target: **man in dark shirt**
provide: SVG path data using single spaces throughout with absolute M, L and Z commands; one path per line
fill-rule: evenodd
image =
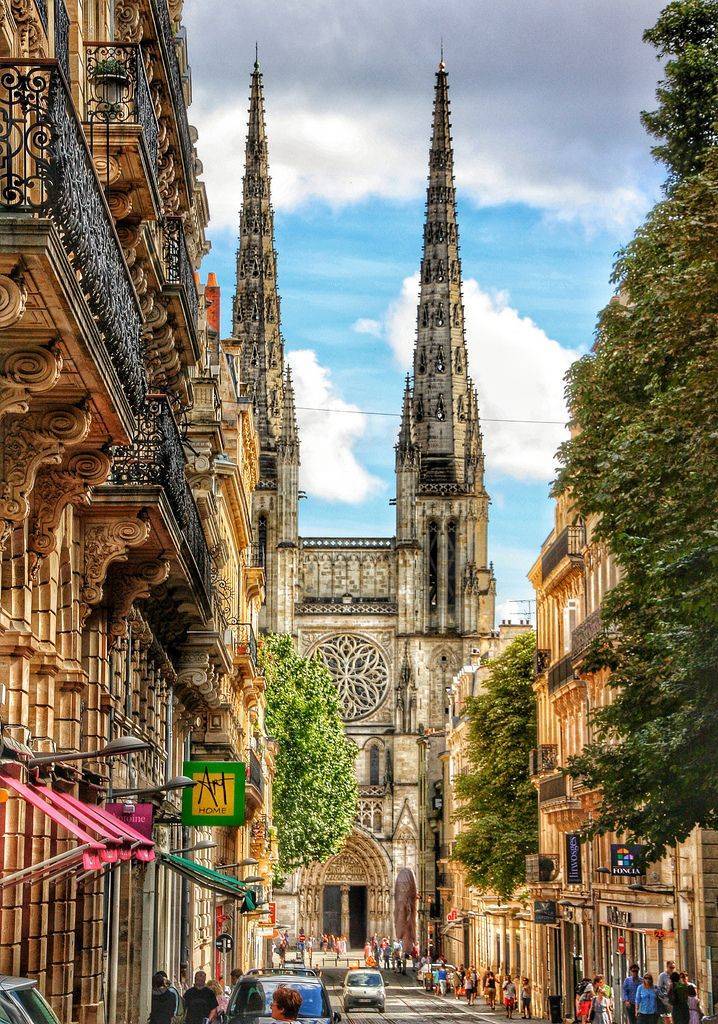
M 184 995 L 185 1015 L 185 1024 L 202 1024 L 209 1017 L 211 1012 L 219 1005 L 214 992 L 206 984 L 206 972 L 197 970 L 194 977 L 194 985 L 187 990 Z

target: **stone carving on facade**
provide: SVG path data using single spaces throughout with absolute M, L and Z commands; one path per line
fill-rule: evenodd
M 211 707 L 216 707 L 219 703 L 215 677 L 215 668 L 211 665 L 208 652 L 198 649 L 192 649 L 184 652 L 181 656 L 177 670 L 177 687 L 186 692 L 193 692 L 202 702 Z
M 140 42 L 142 38 L 141 7 L 139 0 L 116 0 L 115 7 L 115 24 L 118 41 L 125 42 Z
M 22 347 L 9 352 L 2 358 L 2 370 L 0 374 L 0 418 L 6 415 L 28 413 L 30 396 L 51 390 L 59 379 L 62 366 L 62 359 L 59 349 L 54 345 L 47 346 L 38 344 L 25 343 Z
M 165 581 L 170 573 L 170 562 L 162 558 L 146 561 L 133 568 L 131 573 L 122 572 L 118 574 L 112 589 L 113 600 L 110 621 L 110 634 L 115 637 L 123 637 L 127 634 L 129 612 L 135 601 L 149 597 L 151 588 Z
M 45 35 L 34 0 L 10 0 L 11 11 L 19 31 L 20 55 L 27 58 L 42 58 L 47 56 L 45 40 Z
M 338 689 L 342 705 L 343 717 L 348 721 L 362 719 L 379 708 L 386 698 L 389 687 L 389 670 L 383 654 L 375 644 L 358 634 L 346 633 L 329 637 L 320 644 L 317 649 L 329 670 Z
M 14 325 L 21 319 L 25 311 L 27 299 L 27 289 L 21 275 L 7 276 L 0 273 L 0 329 L 5 329 Z
M 38 471 L 44 465 L 59 464 L 67 447 L 80 443 L 88 435 L 91 418 L 88 410 L 76 407 L 66 407 L 10 419 L 6 422 L 2 458 L 2 472 L 0 476 L 0 520 L 4 521 L 0 543 L 3 544 L 12 528 L 26 519 L 30 510 L 29 497 L 33 489 Z
M 141 514 L 136 518 L 96 520 L 85 521 L 84 536 L 84 577 L 80 594 L 81 602 L 81 622 L 85 621 L 93 606 L 98 605 L 102 598 L 104 584 L 109 567 L 113 562 L 126 560 L 128 549 L 139 545 L 146 541 L 150 533 L 150 524 Z
M 45 469 L 39 473 L 33 492 L 33 507 L 34 511 L 27 547 L 35 556 L 31 576 L 36 576 L 40 560 L 55 551 L 57 540 L 56 532 L 63 512 L 70 504 L 77 506 L 89 506 L 93 487 L 98 486 L 106 480 L 110 472 L 111 462 L 108 456 L 98 450 L 77 451 L 65 459 L 65 465 L 59 469 Z

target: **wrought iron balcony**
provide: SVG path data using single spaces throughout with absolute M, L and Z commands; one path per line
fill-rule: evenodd
M 65 82 L 69 84 L 71 80 L 69 56 L 70 21 L 64 0 L 54 0 L 54 44 L 55 54 L 62 72 L 65 77 Z
M 558 854 L 550 853 L 552 854 L 536 854 L 526 855 L 526 883 L 533 884 L 553 881 L 558 874 L 559 862 Z
M 580 560 L 582 551 L 585 544 L 585 527 L 581 525 L 573 525 L 565 528 L 555 539 L 541 557 L 541 570 L 544 581 L 565 557 L 575 561 Z
M 256 636 L 251 624 L 239 622 L 235 619 L 229 619 L 229 625 L 232 635 L 232 642 L 234 649 L 235 656 L 240 657 L 248 657 L 251 662 L 252 668 L 256 671 L 258 667 L 258 648 Z
M 261 764 L 254 750 L 250 750 L 249 755 L 249 769 L 247 782 L 256 788 L 260 794 L 263 794 L 264 788 L 264 782 Z
M 548 672 L 548 692 L 552 693 L 569 680 L 576 678 L 576 674 L 573 665 L 573 658 L 572 654 L 568 654 L 551 666 Z
M 542 674 L 549 667 L 551 655 L 550 650 L 537 648 L 534 652 L 534 671 L 537 676 Z
M 138 419 L 138 430 L 132 445 L 113 447 L 110 483 L 130 487 L 135 486 L 158 485 L 162 487 L 179 527 L 193 564 L 198 585 L 202 588 L 206 604 L 211 604 L 212 587 L 211 576 L 212 562 L 194 497 L 185 475 L 186 460 L 181 437 L 167 397 L 163 395 L 150 395 Z
M 101 141 L 112 124 L 132 124 L 140 127 L 152 171 L 156 173 L 158 162 L 158 125 L 148 83 L 141 49 L 138 44 L 125 44 L 105 42 L 86 43 L 85 51 L 88 82 L 87 119 L 90 125 L 90 146 L 94 153 Z
M 543 744 L 530 751 L 529 756 L 529 774 L 533 778 L 546 773 L 556 771 L 558 764 L 558 750 L 556 744 Z
M 538 792 L 539 794 L 539 803 L 543 804 L 551 801 L 567 799 L 568 795 L 568 781 L 566 775 L 560 774 L 541 782 Z
M 180 70 L 174 34 L 171 23 L 167 0 L 152 0 L 152 5 L 157 33 L 157 37 L 165 66 L 169 92 L 174 112 L 181 159 L 188 190 L 191 194 L 193 182 L 194 157 Z
M 191 345 L 196 349 L 197 339 L 197 326 L 199 303 L 194 273 L 188 250 L 182 217 L 172 216 L 164 218 L 164 251 L 165 273 L 168 284 L 179 290 L 187 332 Z M 197 349 L 195 357 L 199 354 Z
M 571 655 L 575 659 L 583 653 L 592 641 L 601 631 L 602 625 L 600 608 L 597 608 L 580 623 L 573 631 L 571 639 L 572 643 Z
M 3 127 L 0 136 L 0 214 L 50 219 L 59 235 L 67 257 L 78 278 L 128 402 L 136 414 L 142 407 L 147 388 L 141 336 L 141 312 L 119 241 L 65 78 L 56 61 L 24 61 L 0 60 L 0 117 Z

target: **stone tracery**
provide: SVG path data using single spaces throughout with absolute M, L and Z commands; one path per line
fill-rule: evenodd
M 388 667 L 382 654 L 376 646 L 360 635 L 347 633 L 331 637 L 320 644 L 318 650 L 331 673 L 339 691 L 345 719 L 350 721 L 364 718 L 379 707 L 386 697 L 389 683 Z

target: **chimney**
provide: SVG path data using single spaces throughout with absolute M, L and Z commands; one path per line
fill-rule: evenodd
M 220 287 L 214 272 L 209 272 L 205 288 L 206 316 L 208 329 L 218 337 L 220 333 Z

